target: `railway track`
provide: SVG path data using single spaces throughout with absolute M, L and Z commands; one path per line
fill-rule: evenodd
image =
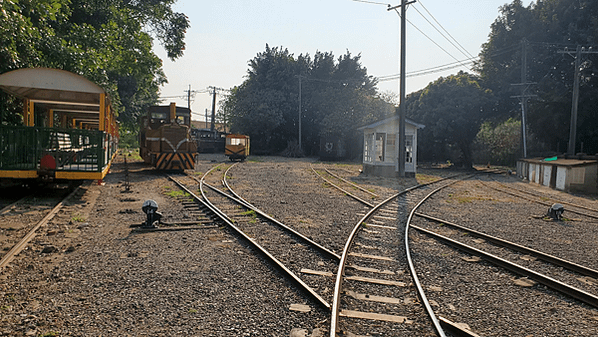
M 378 202 L 384 198 L 371 189 L 367 189 L 344 178 L 325 167 L 314 167 L 311 163 L 310 165 L 311 170 L 330 186 L 340 191 L 350 197 L 369 207 L 373 207 Z
M 6 267 L 27 245 L 36 235 L 38 230 L 49 222 L 62 208 L 69 199 L 79 191 L 79 187 L 73 188 L 69 187 L 60 189 L 45 189 L 39 190 L 28 196 L 22 198 L 6 206 L 0 211 L 0 215 L 2 223 L 0 227 L 4 237 L 2 241 L 3 247 L 0 263 L 0 270 Z
M 210 174 L 218 169 L 209 172 L 201 179 L 201 191 L 204 198 L 220 212 L 230 216 L 230 227 L 252 244 L 286 276 L 294 284 L 315 303 L 326 310 L 330 308 L 331 293 L 333 284 L 320 282 L 317 276 L 321 273 L 333 273 L 339 258 L 336 254 L 318 243 L 276 220 L 239 197 L 231 191 L 230 186 L 226 183 L 231 165 L 222 170 L 223 174 Z M 302 304 L 298 304 L 297 310 L 310 310 Z
M 504 240 L 499 239 L 447 221 L 417 212 L 413 207 L 411 216 L 417 217 L 416 223 L 434 223 L 437 229 L 451 226 L 449 237 L 438 234 L 431 230 L 410 224 L 409 226 L 424 234 L 451 246 L 470 255 L 462 258 L 467 263 L 479 261 L 479 257 L 509 271 L 520 278 L 515 279 L 517 285 L 532 286 L 538 283 L 551 290 L 565 295 L 591 306 L 596 307 L 598 303 L 596 293 L 598 282 L 596 278 L 598 272 L 588 267 L 581 265 Z M 366 301 L 377 301 L 396 304 L 401 303 L 400 297 L 393 297 L 389 298 L 364 294 L 359 295 L 353 291 L 344 293 L 351 298 L 345 302 L 353 304 L 357 303 L 366 309 L 359 312 L 341 311 L 336 315 L 364 319 L 411 323 L 408 317 L 394 314 L 387 316 L 383 314 L 371 314 L 372 308 L 358 303 Z M 361 225 L 367 234 L 369 227 L 380 226 L 374 231 L 370 230 L 369 236 L 374 235 L 377 245 L 360 244 L 359 237 L 355 242 L 346 244 L 379 250 L 388 245 L 387 239 L 382 242 L 375 236 L 389 237 L 380 233 L 380 229 L 396 230 L 396 219 L 391 219 L 391 226 L 382 223 L 368 224 L 366 220 Z M 468 325 L 456 324 L 439 315 L 438 319 L 440 328 L 435 332 L 439 335 L 444 335 L 442 329 L 455 335 L 471 336 L 476 334 L 469 330 Z M 334 330 L 341 333 L 346 332 L 339 326 L 332 325 L 331 336 L 335 336 Z M 428 313 L 432 312 L 430 304 L 426 305 L 425 297 L 419 294 L 421 300 L 426 307 L 430 307 Z M 343 282 L 342 268 L 337 278 L 337 285 Z M 476 248 L 461 242 L 464 238 L 478 247 Z M 439 287 L 430 286 L 434 297 Z M 435 306 L 438 306 L 439 299 L 433 297 Z M 517 262 L 526 261 L 526 266 L 520 266 Z M 405 234 L 405 242 L 408 247 L 408 234 Z M 514 254 L 516 262 L 509 261 L 509 256 L 512 261 Z M 371 213 L 376 214 L 375 207 Z M 588 215 L 584 212 L 576 214 Z M 369 213 L 363 219 L 367 220 Z M 335 299 L 335 305 L 340 300 Z M 406 247 L 406 254 L 410 254 Z M 387 267 L 386 271 L 393 271 Z M 413 275 L 417 275 L 412 268 Z M 423 257 L 418 254 L 419 260 Z M 363 333 L 370 332 L 366 329 Z M 332 322 L 336 321 L 333 316 Z
M 188 175 L 180 177 L 168 176 L 176 184 L 199 203 L 203 205 L 207 217 L 218 218 L 217 223 L 228 227 L 252 246 L 273 265 L 306 296 L 312 300 L 310 302 L 298 303 L 290 309 L 300 311 L 311 311 L 309 304 L 314 303 L 329 311 L 332 288 L 332 281 L 327 285 L 315 280 L 314 275 L 324 274 L 332 274 L 340 257 L 330 250 L 268 215 L 235 194 L 225 180 L 228 170 L 233 165 L 216 165 L 200 179 Z M 193 192 L 199 185 L 199 193 Z
M 527 200 L 544 206 L 548 209 L 555 203 L 559 203 L 565 206 L 566 212 L 598 220 L 598 209 L 582 205 L 567 201 L 554 199 L 540 194 L 522 190 L 518 188 L 511 187 L 494 180 L 490 182 L 482 182 L 486 187 L 491 188 L 499 192 L 505 193 L 515 197 Z
M 442 188 L 454 182 L 451 178 L 411 188 L 388 198 L 371 209 L 356 225 L 345 246 L 336 278 L 331 323 L 330 336 L 358 334 L 385 335 L 407 334 L 428 336 L 445 335 L 440 322 L 434 313 L 416 274 L 410 255 L 408 241 L 408 228 L 412 210 L 424 195 L 434 188 Z

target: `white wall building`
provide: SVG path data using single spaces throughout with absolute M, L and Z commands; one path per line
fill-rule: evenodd
M 363 165 L 363 172 L 366 174 L 389 177 L 394 177 L 398 176 L 399 167 L 398 163 L 399 151 L 399 143 L 398 139 L 399 131 L 399 116 L 394 116 L 360 128 L 357 130 L 363 130 L 364 134 Z M 405 144 L 406 152 L 405 161 L 405 173 L 409 176 L 414 176 L 416 172 L 417 162 L 417 129 L 424 129 L 424 125 L 405 119 Z

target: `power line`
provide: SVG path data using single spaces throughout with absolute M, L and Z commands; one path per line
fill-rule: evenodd
M 454 64 L 447 66 L 441 68 L 437 67 L 406 73 L 406 77 L 414 77 L 427 75 L 445 71 L 463 66 L 463 64 L 473 64 L 475 61 L 472 60 L 465 63 Z M 387 75 L 382 78 L 378 78 L 378 81 L 381 82 L 389 81 L 398 79 L 400 76 L 400 74 L 393 75 Z
M 429 20 L 414 6 L 414 10 L 421 16 L 443 37 L 460 52 L 466 57 L 471 58 L 473 58 L 473 56 L 467 52 L 467 50 L 460 45 L 458 46 L 454 43 L 448 38 Z M 441 28 L 446 31 L 441 25 Z M 429 12 L 427 13 L 431 15 Z M 436 22 L 440 25 L 437 21 Z
M 375 1 L 358 0 L 351 0 L 355 2 L 361 2 L 363 3 L 374 4 L 388 6 L 389 6 L 391 5 L 387 3 L 373 2 Z
M 442 50 L 458 62 L 460 62 L 459 60 L 450 53 L 431 38 L 420 29 L 411 22 L 410 20 L 406 19 L 406 21 L 423 35 L 427 38 L 439 48 Z M 395 8 L 395 10 L 399 16 L 400 18 L 400 14 Z M 466 68 L 471 71 L 472 70 L 464 65 L 462 65 Z

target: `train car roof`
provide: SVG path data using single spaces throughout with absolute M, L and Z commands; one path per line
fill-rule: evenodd
M 0 74 L 0 89 L 8 93 L 21 98 L 25 98 L 33 101 L 37 104 L 42 104 L 52 109 L 66 111 L 98 112 L 99 106 L 100 94 L 107 94 L 101 87 L 82 76 L 64 70 L 47 68 L 23 68 Z

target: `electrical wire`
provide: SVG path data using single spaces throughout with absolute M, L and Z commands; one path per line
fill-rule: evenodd
M 377 2 L 364 0 L 351 0 L 355 2 L 361 2 L 363 3 L 374 4 L 388 6 L 390 6 L 390 4 Z
M 474 57 L 469 53 L 459 44 L 459 47 L 448 38 L 429 20 L 414 6 L 413 9 L 425 20 L 443 37 L 454 47 L 466 57 L 470 59 Z M 441 27 L 444 29 L 442 26 Z
M 459 45 L 459 47 L 468 54 L 470 58 L 474 58 L 475 57 L 471 54 L 447 31 L 438 21 L 430 12 L 424 5 L 421 0 L 417 0 L 419 1 L 417 2 L 432 18 L 442 29 L 444 31 Z M 416 10 L 417 11 L 418 10 L 414 7 Z
M 458 62 L 462 62 L 455 57 L 431 38 L 420 29 L 416 26 L 408 19 L 405 18 L 406 21 L 423 35 L 427 38 L 439 48 L 445 52 L 447 54 Z M 395 8 L 394 10 L 399 16 L 400 18 L 400 14 L 399 11 Z M 464 67 L 471 71 L 472 71 L 472 69 L 464 65 L 461 65 Z

